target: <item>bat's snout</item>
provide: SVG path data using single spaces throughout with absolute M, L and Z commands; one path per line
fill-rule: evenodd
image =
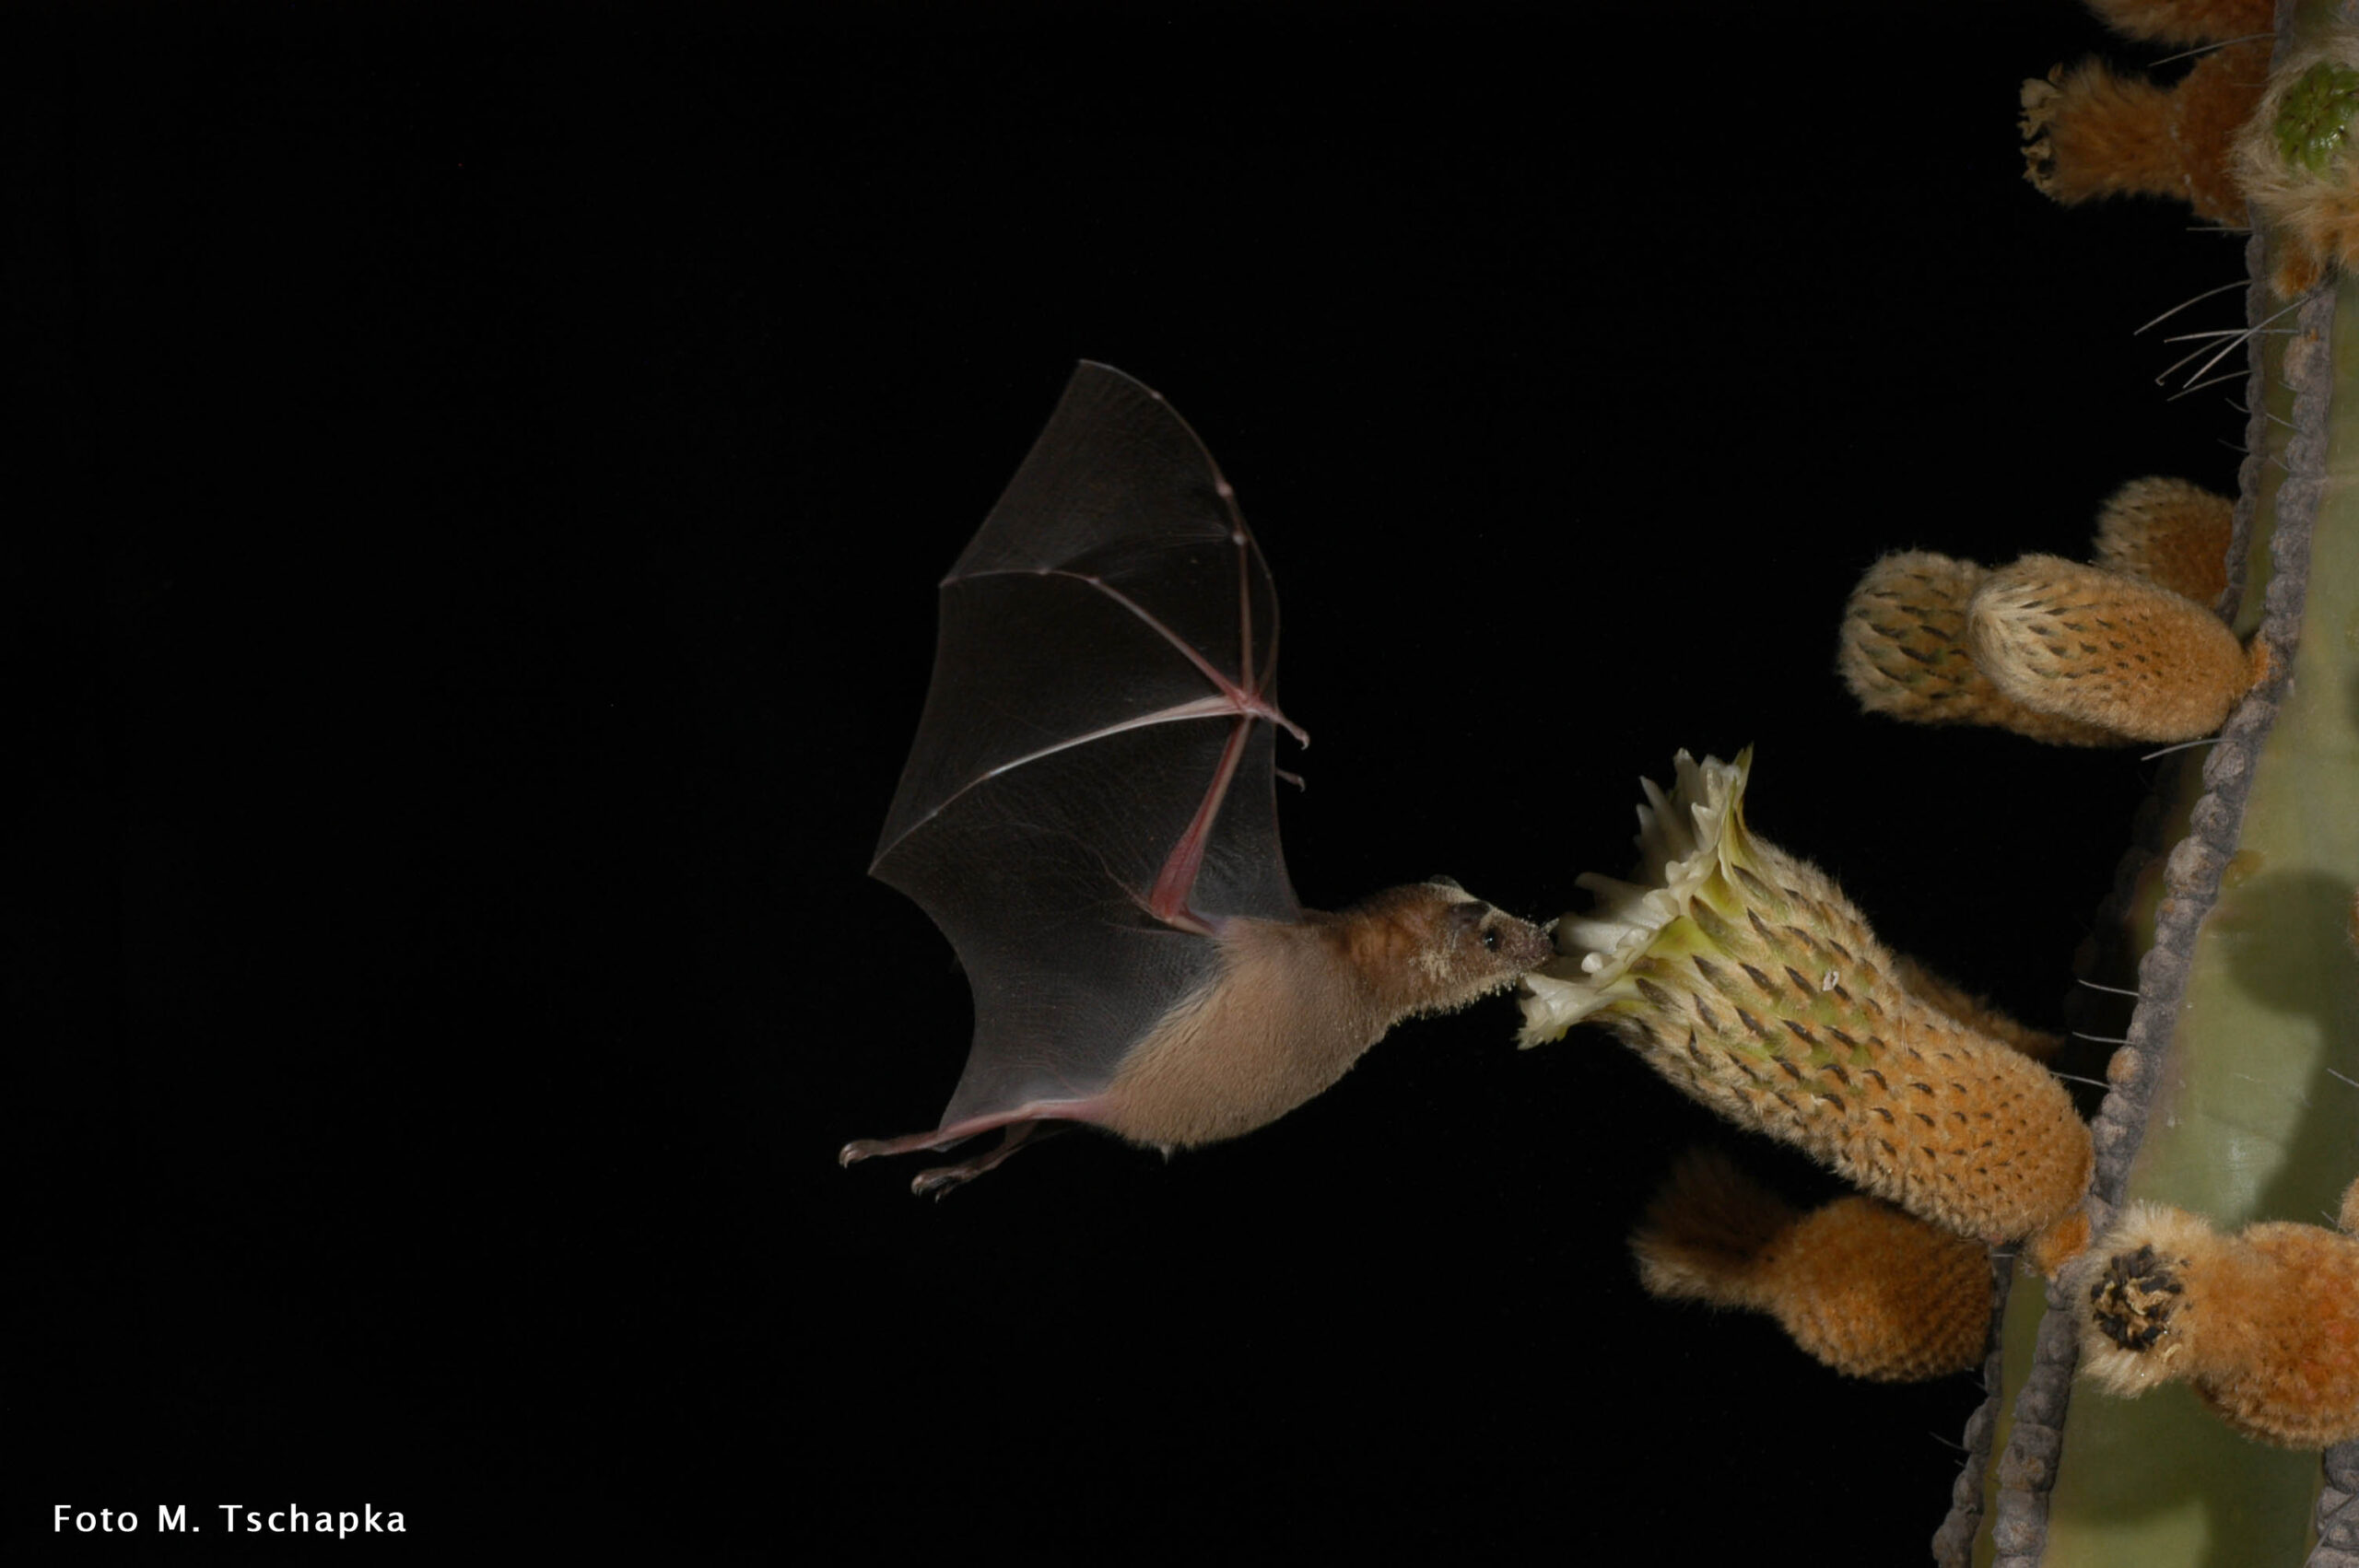
M 1556 956 L 1555 944 L 1547 930 L 1520 919 L 1501 916 L 1502 929 L 1495 950 L 1520 973 L 1539 966 Z

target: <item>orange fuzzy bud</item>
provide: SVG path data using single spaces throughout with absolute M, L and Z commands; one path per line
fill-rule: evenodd
M 1745 1178 L 1726 1157 L 1698 1151 L 1684 1159 L 1631 1242 L 1644 1287 L 1659 1297 L 1698 1301 L 1771 1315 L 1806 1352 L 1846 1375 L 1881 1381 L 1917 1381 L 1970 1369 L 1980 1363 L 1989 1325 L 1991 1278 L 1988 1252 L 1980 1245 L 1927 1224 L 1884 1202 L 1846 1197 L 1804 1215 Z
M 2113 1393 L 2130 1398 L 2164 1382 L 2183 1380 L 2236 1432 L 2287 1447 L 2320 1448 L 2359 1438 L 2359 1240 L 2350 1230 L 2359 1219 L 2359 1183 L 2343 1196 L 2341 1233 L 2300 1223 L 2263 1223 L 2223 1237 L 2200 1218 L 2176 1209 L 2141 1203 L 2128 1211 L 2097 1247 L 2082 1309 L 2083 1363 L 2091 1377 Z
M 2111 195 L 2144 194 L 2185 201 L 2202 218 L 2229 227 L 2244 226 L 2246 200 L 2233 171 L 2235 138 L 2266 88 L 2271 41 L 2263 39 L 2225 46 L 2204 54 L 2180 80 L 2167 88 L 2094 62 L 2025 83 L 2021 94 L 2027 179 L 2044 193 L 2067 205 Z
M 1676 1086 L 1732 1120 L 1802 1148 L 1860 1188 L 1957 1235 L 1998 1244 L 2049 1230 L 2079 1208 L 2092 1167 L 2090 1136 L 2060 1083 L 2036 1061 L 1924 1004 L 1897 979 L 1898 964 L 1827 877 L 1748 832 L 1741 807 L 1749 754 L 1733 766 L 1679 754 L 1674 796 L 1643 781 L 1639 867 L 1629 882 L 1586 873 L 1576 880 L 1598 896 L 1592 912 L 1562 918 L 1554 931 L 1562 956 L 1526 976 L 1524 1045 L 1559 1037 L 1572 1024 L 1590 1019 L 1611 1029 Z
M 2214 731 L 2253 681 L 2255 670 L 2228 627 L 2201 604 L 2132 578 L 2049 556 L 2030 556 L 1990 574 L 1975 592 L 1969 610 L 1968 638 L 1975 662 L 2001 692 L 2022 706 L 2141 741 L 2193 740 Z
M 2275 0 L 2087 0 L 2091 9 L 2112 29 L 2125 36 L 2165 44 L 2201 45 L 2274 30 Z
M 1924 551 L 1888 554 L 1865 572 L 1847 603 L 1838 655 L 1838 670 L 1862 708 L 1916 723 L 1993 725 L 2053 744 L 2121 745 L 2124 737 L 2099 727 L 2026 708 L 2000 690 L 1975 663 L 1967 642 L 1968 605 L 1989 573 L 1978 565 Z
M 2183 480 L 2158 476 L 2131 480 L 2110 496 L 2100 509 L 2093 556 L 2095 567 L 2128 574 L 2205 606 L 2216 603 L 2227 585 L 2227 554 L 2234 528 L 2234 501 Z

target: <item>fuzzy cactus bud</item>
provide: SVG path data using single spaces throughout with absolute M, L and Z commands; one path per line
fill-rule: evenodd
M 1659 1297 L 1760 1312 L 1773 1316 L 1803 1351 L 1845 1375 L 1880 1381 L 1919 1381 L 1969 1369 L 1980 1363 L 1989 1328 L 1991 1277 L 1988 1252 L 1980 1244 L 1931 1226 L 1879 1199 L 1847 1196 L 1804 1214 L 1747 1179 L 1726 1156 L 1699 1151 L 1683 1160 L 1630 1243 L 1645 1289 Z
M 2093 554 L 2094 566 L 2124 573 L 2207 607 L 2218 600 L 2227 585 L 2226 561 L 2234 529 L 2234 501 L 2180 478 L 2151 476 L 2130 481 L 2109 497 L 2100 509 Z
M 1865 573 L 1848 599 L 1837 661 L 1845 683 L 1864 708 L 1908 721 L 1928 724 L 1972 724 L 2003 728 L 2049 743 L 2097 746 L 2121 745 L 2124 737 L 2098 726 L 2027 708 L 1996 687 L 1974 661 L 1967 637 L 1969 604 L 1989 573 L 1978 565 L 1929 552 L 1908 551 L 1886 555 Z
M 2270 40 L 2245 39 L 2208 52 L 2177 81 L 2167 86 L 2093 62 L 2024 83 L 2020 97 L 2027 178 L 2039 191 L 2065 205 L 2118 195 L 2147 195 L 2183 200 L 2203 219 L 2234 227 L 2244 222 L 2244 199 L 2230 167 L 2232 141 L 2267 84 Z
M 2359 253 L 2359 162 L 2352 157 L 2351 123 L 2359 111 L 2359 33 L 2346 25 L 2326 34 L 2323 42 L 2294 51 L 2274 64 L 2265 90 L 2231 148 L 2235 175 L 2270 238 L 2271 285 L 2282 298 L 2293 298 L 2315 286 L 2330 268 L 2348 265 Z
M 2025 708 L 2141 741 L 2194 740 L 2216 730 L 2256 677 L 2254 665 L 2227 626 L 2205 606 L 2137 579 L 2050 556 L 2028 556 L 1989 575 L 1975 591 L 1969 611 L 1969 639 L 1975 662 L 2001 692 Z
M 2165 1382 L 2182 1380 L 2236 1432 L 2287 1447 L 2320 1448 L 2359 1438 L 2359 1183 L 2343 1198 L 2339 1231 L 2305 1223 L 2263 1222 L 2224 1237 L 2198 1216 L 2158 1204 L 2135 1204 L 2090 1254 L 2082 1313 L 2083 1365 L 2090 1377 L 2112 1393 L 2131 1398 Z
M 1751 753 L 1733 765 L 1679 755 L 1672 796 L 1645 781 L 1649 803 L 1640 807 L 1639 866 L 1627 882 L 1585 873 L 1578 882 L 1597 895 L 1596 908 L 1556 923 L 1557 959 L 1526 977 L 1524 1045 L 1556 1038 L 1583 1019 L 1607 1026 L 1679 1088 L 1732 1120 L 1804 1149 L 1864 1190 L 1953 1233 L 1994 1244 L 2015 1240 L 2075 1220 L 2091 1173 L 2091 1139 L 2060 1083 L 2035 1060 L 1914 999 L 1896 977 L 1899 965 L 1829 878 L 1750 834 L 1741 813 Z

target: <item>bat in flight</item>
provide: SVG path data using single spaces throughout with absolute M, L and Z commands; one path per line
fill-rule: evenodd
M 1238 1136 L 1272 1122 L 1334 1083 L 1395 1023 L 1498 992 L 1554 954 L 1546 932 L 1475 899 L 1448 879 L 1391 888 L 1338 914 L 1298 905 L 1281 855 L 1273 798 L 1276 730 L 1308 740 L 1276 706 L 1277 605 L 1268 569 L 1226 483 L 1192 429 L 1159 395 L 1112 368 L 1084 361 L 1015 476 L 941 585 L 941 628 L 928 699 L 871 871 L 923 907 L 954 944 L 974 990 L 977 1026 L 962 1078 L 934 1130 L 845 1145 L 841 1162 L 946 1148 L 996 1129 L 1003 1138 L 986 1153 L 918 1175 L 912 1190 L 938 1195 L 994 1167 L 1044 1125 L 1089 1124 L 1166 1152 Z

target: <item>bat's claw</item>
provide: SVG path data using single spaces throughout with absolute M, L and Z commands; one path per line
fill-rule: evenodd
M 967 1161 L 956 1165 L 937 1167 L 922 1172 L 912 1179 L 910 1188 L 914 1196 L 933 1197 L 937 1201 L 990 1167 L 976 1161 Z
M 952 1164 L 927 1169 L 912 1180 L 911 1190 L 914 1195 L 939 1198 L 997 1166 L 1033 1137 L 1059 1130 L 1065 1125 L 1026 1121 L 1008 1125 L 1000 1142 L 988 1153 Z
M 1070 1120 L 1023 1119 L 1010 1122 L 993 1117 L 976 1117 L 929 1132 L 886 1140 L 858 1140 L 844 1144 L 839 1152 L 839 1164 L 845 1166 L 874 1157 L 939 1151 L 997 1128 L 1003 1129 L 1002 1141 L 988 1153 L 921 1173 L 910 1185 L 916 1195 L 938 1197 L 995 1167 L 1028 1141 L 1073 1126 Z M 1059 1106 L 1084 1106 L 1084 1102 L 1061 1102 Z
M 962 1140 L 968 1133 L 937 1129 L 891 1139 L 853 1141 L 842 1145 L 839 1154 L 839 1164 L 846 1167 L 872 1157 L 898 1155 L 912 1153 L 939 1151 Z

